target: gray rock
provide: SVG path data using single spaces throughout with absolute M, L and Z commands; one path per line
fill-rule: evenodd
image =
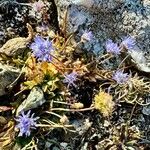
M 29 43 L 33 37 L 33 30 L 31 25 L 29 24 L 27 24 L 28 32 L 28 36 L 27 38 L 21 37 L 11 39 L 6 42 L 0 49 L 0 53 L 4 54 L 8 56 L 13 56 L 11 57 L 16 56 L 20 54 L 23 53 Z
M 7 86 L 8 86 L 13 82 L 15 82 L 14 81 L 18 76 L 20 74 L 20 70 L 11 66 L 2 64 L 0 62 L 0 96 L 7 94 L 6 91 L 5 92 Z M 12 84 L 14 85 L 16 84 Z
M 47 11 L 47 19 L 40 13 L 38 13 L 33 10 L 31 0 L 18 0 L 20 1 L 14 0 L 0 0 L 0 47 L 10 39 L 18 37 L 26 37 L 27 35 L 26 23 L 29 23 L 34 27 L 32 28 L 43 25 L 41 24 L 47 25 L 51 28 L 49 29 L 57 30 L 58 28 L 57 14 L 56 7 L 53 2 L 54 1 L 50 0 L 44 1 Z
M 142 112 L 144 115 L 148 115 L 149 116 L 150 115 L 150 97 L 146 99 L 146 103 L 149 104 L 149 105 L 145 106 L 143 106 Z M 149 96 L 150 96 L 150 95 L 149 94 Z
M 150 114 L 150 105 L 146 106 L 144 106 L 142 112 L 144 114 L 149 116 Z
M 27 99 L 24 100 L 17 109 L 16 114 L 17 117 L 21 111 L 26 111 L 31 109 L 36 108 L 39 106 L 40 106 L 44 103 L 45 103 L 46 100 L 45 100 L 43 91 L 38 87 L 34 87 L 31 91 L 27 98 Z
M 81 35 L 84 29 L 90 29 L 94 34 L 97 40 L 94 41 L 92 45 L 92 46 L 88 48 L 91 49 L 97 52 L 98 51 L 103 51 L 105 42 L 108 38 L 115 40 L 116 42 L 120 42 L 123 37 L 129 35 L 134 36 L 137 40 L 137 44 L 140 50 L 144 50 L 148 51 L 150 48 L 150 1 L 148 0 L 112 0 L 59 0 L 55 0 L 58 10 L 58 17 L 60 25 L 62 24 L 65 10 L 68 8 L 68 12 L 67 29 L 68 32 L 72 32 L 79 31 L 79 35 Z

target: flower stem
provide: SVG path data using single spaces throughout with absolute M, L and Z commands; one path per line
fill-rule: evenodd
M 94 107 L 88 107 L 90 108 L 77 109 L 71 109 L 57 108 L 52 108 L 49 110 L 54 111 L 61 111 L 74 112 L 78 112 L 87 111 L 95 109 Z

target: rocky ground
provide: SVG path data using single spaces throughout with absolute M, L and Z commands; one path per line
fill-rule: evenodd
M 150 42 L 150 0 L 57 0 L 0 0 L 0 119 L 0 149 L 5 150 L 63 150 L 150 150 L 150 145 L 150 74 L 149 56 Z

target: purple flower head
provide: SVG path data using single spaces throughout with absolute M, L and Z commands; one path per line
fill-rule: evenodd
M 75 72 L 71 72 L 73 73 L 67 74 L 65 76 L 65 80 L 64 78 L 63 82 L 68 84 L 68 88 L 72 83 L 73 86 L 77 86 L 73 83 L 77 80 L 77 73 Z
M 93 35 L 91 31 L 85 30 L 82 36 L 81 35 L 81 39 L 82 41 L 86 40 L 87 41 L 91 41 L 93 37 Z
M 32 6 L 35 12 L 40 12 L 41 10 L 45 5 L 43 2 L 44 1 L 38 0 L 40 1 L 34 2 Z
M 37 125 L 36 122 L 39 118 L 39 117 L 34 118 L 34 114 L 30 115 L 31 110 L 30 112 L 29 110 L 27 114 L 23 114 L 25 113 L 23 112 L 19 115 L 17 119 L 14 119 L 19 123 L 15 126 L 20 130 L 20 132 L 18 136 L 23 136 L 25 133 L 26 136 L 30 136 L 31 130 L 31 129 L 35 129 L 36 125 Z
M 127 73 L 123 73 L 123 71 L 119 70 L 118 71 L 117 70 L 113 76 L 113 79 L 119 84 L 123 84 L 127 82 L 129 78 L 129 75 Z
M 135 47 L 136 43 L 136 41 L 133 37 L 129 36 L 128 36 L 124 38 L 121 44 L 126 48 L 126 49 L 131 50 Z
M 54 49 L 52 45 L 52 42 L 47 39 L 47 40 L 44 39 L 40 36 L 36 36 L 33 43 L 31 44 L 30 48 L 32 49 L 33 53 L 35 56 L 36 58 L 37 56 L 38 60 L 42 61 L 46 61 L 50 62 L 52 59 L 51 55 L 50 54 Z
M 106 42 L 106 49 L 108 53 L 119 54 L 120 54 L 120 50 L 121 51 L 117 44 L 112 41 L 113 40 L 108 39 Z

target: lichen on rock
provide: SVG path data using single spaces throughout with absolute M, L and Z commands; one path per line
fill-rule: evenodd
M 138 0 L 102 0 L 90 0 L 86 1 L 82 0 L 73 0 L 75 1 L 69 0 L 55 0 L 58 10 L 58 17 L 60 25 L 62 24 L 64 16 L 64 12 L 67 8 L 68 10 L 67 29 L 68 32 L 73 32 L 78 31 L 80 35 L 82 31 L 82 30 L 89 29 L 93 32 L 96 38 L 92 43 L 93 46 L 89 48 L 95 51 L 99 51 L 104 50 L 104 43 L 108 38 L 113 39 L 116 41 L 120 41 L 124 36 L 129 35 L 133 36 L 136 38 L 138 47 L 142 50 L 148 51 L 150 47 L 150 1 L 148 0 L 142 0 L 144 1 Z

